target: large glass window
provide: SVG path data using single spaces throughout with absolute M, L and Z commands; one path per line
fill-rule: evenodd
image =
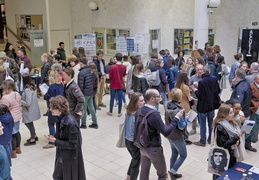
M 214 29 L 208 29 L 208 42 L 212 47 L 214 44 L 214 33 L 215 35 Z
M 126 29 L 114 29 L 94 28 L 94 30 L 93 30 L 96 35 L 96 51 L 101 50 L 108 54 L 114 55 L 116 52 L 116 36 L 127 36 L 127 38 L 130 34 L 130 31 Z
M 150 41 L 149 52 L 152 53 L 153 53 L 153 52 L 158 54 L 158 50 L 160 46 L 160 36 L 159 38 L 160 34 L 160 30 L 156 29 L 157 30 L 151 30 L 149 31 L 150 35 Z
M 187 54 L 190 54 L 192 50 L 193 42 L 193 29 L 175 29 L 174 36 L 174 53 L 177 54 L 179 50 L 185 50 L 186 55 Z

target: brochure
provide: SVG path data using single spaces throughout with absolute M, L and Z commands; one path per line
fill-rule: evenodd
M 246 120 L 241 128 L 241 131 L 245 131 L 246 134 L 249 134 L 251 131 L 255 123 L 255 121 L 250 120 Z

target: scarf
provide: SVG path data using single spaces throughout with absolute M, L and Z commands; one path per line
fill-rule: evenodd
M 218 123 L 221 124 L 227 132 L 230 137 L 230 138 L 235 136 L 240 129 L 238 125 L 232 125 L 231 122 L 230 124 L 228 120 L 224 119 L 222 119 L 224 120 Z M 235 144 L 231 146 L 231 149 L 234 150 L 234 155 L 237 159 L 239 156 L 239 151 L 237 145 L 236 146 Z

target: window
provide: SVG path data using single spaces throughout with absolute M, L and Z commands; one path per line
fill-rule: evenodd
M 105 52 L 105 54 L 109 54 L 114 55 L 116 52 L 116 36 L 127 36 L 127 38 L 130 34 L 130 32 L 129 30 L 119 29 L 106 29 L 96 28 L 93 30 L 96 35 L 96 51 L 101 50 Z
M 150 54 L 153 53 L 157 53 L 158 55 L 158 50 L 160 46 L 160 30 L 156 30 L 158 29 L 154 30 L 151 30 L 149 31 L 150 35 L 150 43 L 149 50 Z
M 185 50 L 186 55 L 187 54 L 190 54 L 193 48 L 193 29 L 175 29 L 174 34 L 174 54 L 176 54 L 181 50 Z

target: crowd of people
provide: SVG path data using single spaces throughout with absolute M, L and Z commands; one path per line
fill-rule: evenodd
M 184 175 L 176 173 L 187 157 L 187 146 L 192 144 L 202 147 L 213 142 L 213 134 L 217 134 L 217 145 L 228 150 L 231 158 L 228 168 L 232 167 L 239 158 L 239 145 L 252 152 L 258 151 L 250 144 L 258 141 L 259 93 L 259 65 L 256 61 L 250 65 L 250 71 L 240 52 L 234 56 L 236 60 L 230 69 L 225 63 L 224 57 L 221 53 L 220 46 L 216 45 L 212 47 L 206 42 L 204 49 L 193 50 L 190 56 L 185 60 L 185 51 L 179 51 L 175 60 L 171 55 L 168 49 L 160 50 L 160 59 L 156 53 L 151 53 L 151 59 L 145 63 L 140 55 L 133 55 L 129 57 L 117 52 L 106 66 L 104 58 L 104 52 L 100 50 L 96 52 L 96 56 L 92 59 L 87 59 L 84 48 L 74 48 L 72 54 L 67 55 L 64 47 L 64 43 L 60 41 L 58 49 L 50 49 L 50 53 L 43 53 L 40 58 L 42 63 L 40 76 L 31 76 L 32 66 L 30 61 L 26 55 L 26 50 L 18 40 L 17 45 L 19 50 L 15 51 L 11 43 L 7 43 L 4 52 L 0 52 L 0 84 L 1 88 L 0 121 L 4 128 L 4 134 L 0 136 L 0 143 L 6 151 L 6 155 L 3 159 L 8 161 L 11 167 L 11 158 L 16 158 L 17 154 L 21 154 L 21 136 L 19 129 L 21 120 L 29 130 L 30 136 L 23 146 L 33 146 L 39 140 L 34 125 L 34 121 L 39 120 L 41 116 L 38 100 L 41 96 L 46 101 L 48 124 L 49 135 L 46 137 L 49 143 L 42 147 L 45 149 L 57 147 L 55 169 L 53 175 L 53 179 L 85 179 L 84 165 L 81 149 L 82 140 L 80 130 L 87 128 L 86 120 L 91 118 L 92 122 L 88 127 L 95 129 L 99 128 L 96 112 L 107 106 L 103 102 L 103 95 L 107 88 L 110 95 L 109 111 L 105 115 L 114 116 L 113 108 L 118 107 L 117 117 L 124 117 L 122 113 L 123 104 L 126 109 L 125 120 L 125 134 L 126 146 L 132 158 L 127 173 L 127 180 L 135 180 L 140 175 L 141 180 L 149 179 L 151 162 L 157 171 L 158 179 L 166 179 L 169 174 L 171 179 L 180 178 Z M 134 145 L 135 133 L 135 119 L 139 118 L 139 114 L 146 115 L 150 140 L 149 146 L 145 148 L 139 148 Z M 171 148 L 170 168 L 167 172 L 161 141 L 160 133 L 164 135 L 169 141 Z M 250 134 L 244 134 L 240 129 L 246 119 L 255 120 L 255 124 Z M 227 75 L 232 89 L 232 94 L 226 102 L 221 101 L 222 90 L 226 89 Z M 190 111 L 196 112 L 197 116 L 192 122 L 192 128 L 189 133 L 186 126 L 179 123 L 188 119 Z M 200 140 L 196 142 L 191 142 L 188 137 L 196 133 L 198 124 L 200 128 Z M 159 104 L 163 105 L 165 116 L 164 121 L 159 113 Z M 151 75 L 155 75 L 155 79 L 150 79 Z M 213 175 L 213 179 L 217 179 L 217 175 Z M 219 109 L 216 116 L 215 109 Z M 10 172 L 6 167 L 5 172 Z

